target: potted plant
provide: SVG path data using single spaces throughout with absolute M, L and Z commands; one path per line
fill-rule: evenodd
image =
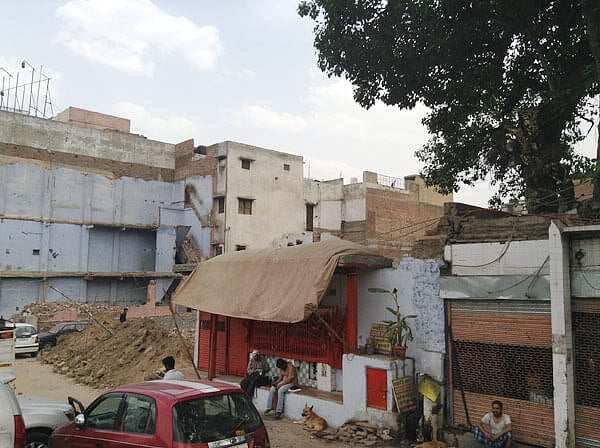
M 385 334 L 391 345 L 392 355 L 404 359 L 406 351 L 406 343 L 413 340 L 412 330 L 407 319 L 413 319 L 417 317 L 416 315 L 402 315 L 399 304 L 397 294 L 398 291 L 396 287 L 392 291 L 382 288 L 368 288 L 369 292 L 376 293 L 382 293 L 391 295 L 394 303 L 394 307 L 386 306 L 386 310 L 393 315 L 393 319 L 382 321 L 385 325 Z

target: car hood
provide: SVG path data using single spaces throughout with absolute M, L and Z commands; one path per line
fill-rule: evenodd
M 42 397 L 18 396 L 17 398 L 23 413 L 28 412 L 38 412 L 46 410 L 57 412 L 68 412 L 73 413 L 74 411 L 71 405 L 70 405 L 65 401 Z

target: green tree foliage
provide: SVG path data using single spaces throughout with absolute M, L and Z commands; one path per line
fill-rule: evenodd
M 554 211 L 571 207 L 573 202 L 573 175 L 591 167 L 591 161 L 576 154 L 572 146 L 583 137 L 578 124 L 582 119 L 592 124 L 595 112 L 590 99 L 599 92 L 598 78 L 588 40 L 580 0 L 306 0 L 299 3 L 298 13 L 314 20 L 315 43 L 320 68 L 330 76 L 344 76 L 353 84 L 355 100 L 367 109 L 377 101 L 403 108 L 411 108 L 421 101 L 430 111 L 424 120 L 432 137 L 416 154 L 425 164 L 423 174 L 428 183 L 447 193 L 457 190 L 462 183 L 469 185 L 488 177 L 500 192 L 490 204 L 498 203 L 501 198 L 526 198 L 530 211 Z

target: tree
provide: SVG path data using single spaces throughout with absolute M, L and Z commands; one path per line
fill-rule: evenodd
M 462 183 L 469 185 L 489 177 L 498 188 L 498 194 L 491 203 L 498 204 L 501 198 L 526 198 L 529 211 L 543 212 L 569 208 L 573 205 L 573 175 L 588 170 L 592 162 L 574 152 L 572 145 L 583 138 L 578 124 L 582 120 L 592 121 L 595 113 L 590 99 L 599 92 L 598 77 L 586 35 L 580 0 L 481 0 L 476 2 L 461 0 L 305 0 L 300 3 L 298 13 L 314 20 L 315 43 L 320 68 L 330 76 L 345 76 L 354 86 L 354 99 L 364 107 L 370 107 L 377 101 L 410 109 L 420 102 L 431 110 L 424 120 L 432 137 L 416 154 L 425 164 L 423 175 L 430 185 L 436 185 L 442 193 L 456 192 Z

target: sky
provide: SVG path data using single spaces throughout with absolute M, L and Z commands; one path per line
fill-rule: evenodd
M 55 114 L 71 106 L 131 119 L 131 131 L 159 141 L 176 143 L 192 138 L 196 145 L 208 145 L 228 140 L 303 156 L 305 176 L 320 180 L 344 178 L 346 183 L 368 171 L 399 178 L 418 173 L 422 165 L 413 154 L 428 140 L 427 129 L 420 123 L 426 112 L 424 106 L 409 110 L 377 104 L 367 111 L 353 102 L 351 85 L 341 78 L 329 78 L 318 69 L 312 21 L 297 14 L 298 0 L 26 0 L 2 2 L 2 37 L 0 41 L 0 81 L 14 83 L 18 72 L 20 84 L 29 79 L 50 78 L 48 96 L 43 89 L 39 101 Z M 475 187 L 465 187 L 453 196 L 456 201 L 485 207 L 491 195 L 489 185 L 482 183 Z M 595 136 L 593 132 L 582 146 L 582 152 L 593 156 Z

